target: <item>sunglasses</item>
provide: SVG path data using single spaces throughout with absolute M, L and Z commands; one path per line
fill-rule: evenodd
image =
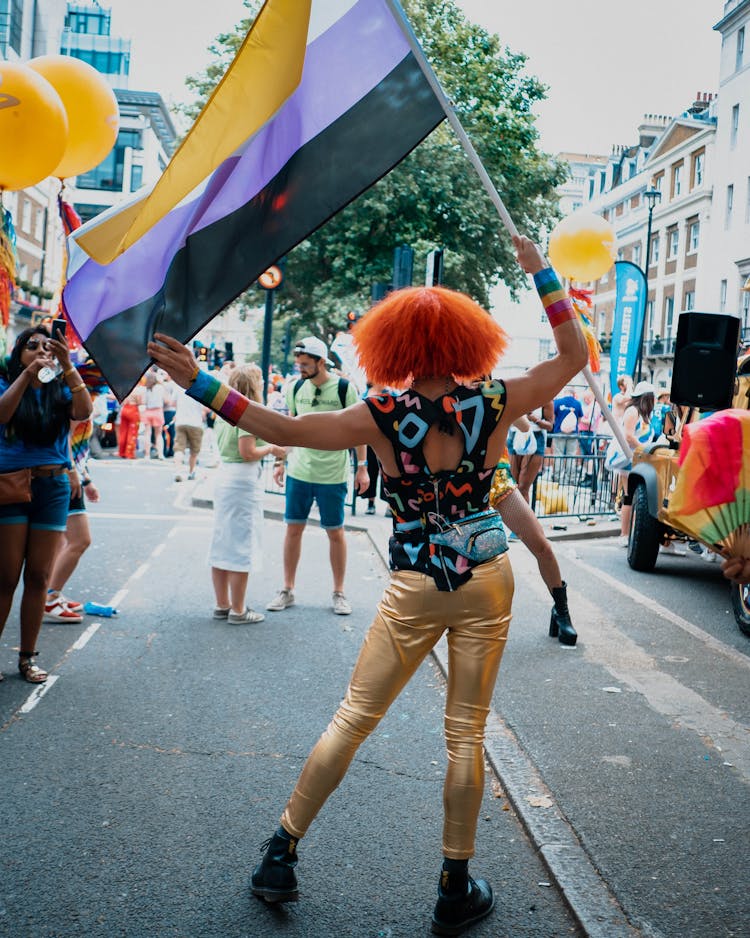
M 25 343 L 24 348 L 28 350 L 35 351 L 41 347 L 45 347 L 45 341 L 40 339 L 30 339 Z
M 316 407 L 320 403 L 320 399 L 322 392 L 322 388 L 316 387 L 313 398 L 311 402 L 311 407 Z

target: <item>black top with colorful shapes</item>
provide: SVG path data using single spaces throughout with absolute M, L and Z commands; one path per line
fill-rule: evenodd
M 412 390 L 369 397 L 365 401 L 380 430 L 392 442 L 395 458 L 401 474 L 396 476 L 383 475 L 383 493 L 393 513 L 394 533 L 390 540 L 390 568 L 396 570 L 413 570 L 433 577 L 439 590 L 454 590 L 471 577 L 471 570 L 476 564 L 447 547 L 437 551 L 429 543 L 428 534 L 438 530 L 430 515 L 438 514 L 449 520 L 458 520 L 489 508 L 489 494 L 495 467 L 485 468 L 488 439 L 502 417 L 506 400 L 506 390 L 503 381 L 487 381 L 475 388 L 460 387 L 433 401 Z M 423 452 L 423 442 L 429 427 L 445 419 L 446 413 L 452 413 L 464 436 L 464 455 L 457 469 L 431 472 Z

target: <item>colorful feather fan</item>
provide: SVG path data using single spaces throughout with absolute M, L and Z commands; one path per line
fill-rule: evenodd
M 601 346 L 594 333 L 593 324 L 590 318 L 590 312 L 593 305 L 592 298 L 593 290 L 581 289 L 569 286 L 568 293 L 579 320 L 587 344 L 589 355 L 589 365 L 593 373 L 600 373 L 600 362 Z
M 684 428 L 680 452 L 680 467 L 674 492 L 670 496 L 665 522 L 705 544 L 726 558 L 740 557 L 750 559 L 750 411 L 738 409 L 720 411 Z

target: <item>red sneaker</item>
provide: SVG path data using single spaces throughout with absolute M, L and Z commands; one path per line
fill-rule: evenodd
M 61 593 L 60 592 L 56 598 L 61 604 L 66 606 L 73 611 L 81 615 L 85 604 L 68 598 Z
M 44 622 L 53 622 L 74 624 L 82 622 L 82 615 L 60 602 L 59 597 L 45 604 L 45 609 L 43 619 Z

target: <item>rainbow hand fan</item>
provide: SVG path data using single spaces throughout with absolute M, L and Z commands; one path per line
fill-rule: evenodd
M 726 558 L 739 557 L 750 559 L 750 410 L 731 409 L 719 412 L 684 428 L 679 459 L 680 468 L 664 519 L 669 525 L 699 540 Z

